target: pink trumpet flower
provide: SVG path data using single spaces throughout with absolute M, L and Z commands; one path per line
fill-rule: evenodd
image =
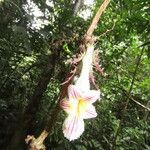
M 93 104 L 100 96 L 100 91 L 98 90 L 90 90 L 89 74 L 91 69 L 92 63 L 92 55 L 94 50 L 94 46 L 92 45 L 88 45 L 86 54 L 85 55 L 82 61 L 83 61 L 83 66 L 81 72 L 81 74 L 75 85 L 70 85 L 68 88 L 68 98 L 63 100 L 62 100 L 60 104 L 63 109 L 68 115 L 64 122 L 63 127 L 63 132 L 65 137 L 71 141 L 76 139 L 79 138 L 84 131 L 84 119 L 87 119 L 96 117 L 97 115 L 95 108 L 93 105 Z

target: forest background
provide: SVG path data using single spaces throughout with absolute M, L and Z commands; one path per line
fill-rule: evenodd
M 85 33 L 100 5 L 104 1 L 100 0 L 94 0 L 92 5 L 88 5 L 82 0 L 71 1 L 69 0 L 0 0 L 0 149 L 5 150 L 21 150 L 25 148 L 25 144 L 24 139 L 28 134 L 38 136 L 44 128 L 47 121 L 51 116 L 51 114 L 57 103 L 61 86 L 69 70 L 70 64 L 66 63 L 77 51 L 81 38 Z M 85 121 L 85 131 L 81 137 L 77 140 L 70 142 L 63 136 L 62 129 L 62 124 L 65 117 L 65 113 L 61 112 L 58 117 L 53 129 L 48 137 L 46 138 L 45 143 L 47 149 L 68 149 L 79 150 L 93 149 L 107 150 L 111 149 L 126 150 L 146 150 L 150 149 L 150 120 L 149 116 L 150 106 L 149 98 L 150 74 L 150 58 L 150 21 L 149 8 L 150 4 L 149 0 L 112 0 L 102 16 L 94 32 L 96 39 L 95 49 L 98 49 L 100 57 L 99 61 L 104 70 L 105 76 L 95 72 L 96 79 L 101 92 L 101 100 L 95 104 L 98 115 L 95 119 L 90 119 Z M 35 10 L 41 13 L 36 17 Z

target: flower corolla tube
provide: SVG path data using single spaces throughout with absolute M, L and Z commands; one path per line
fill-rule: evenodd
M 92 67 L 92 57 L 94 49 L 94 47 L 93 45 L 89 45 L 88 44 L 87 49 L 85 56 L 83 58 L 82 63 L 83 63 L 81 72 L 80 76 L 74 85 L 71 84 L 68 88 L 68 98 L 64 99 L 60 102 L 60 104 L 63 110 L 67 113 L 67 117 L 64 122 L 63 127 L 63 131 L 64 135 L 67 139 L 71 141 L 76 139 L 79 138 L 84 131 L 84 119 L 88 119 L 96 117 L 97 115 L 95 108 L 93 105 L 93 104 L 100 96 L 100 91 L 98 90 L 90 90 L 90 86 L 89 77 L 90 71 Z

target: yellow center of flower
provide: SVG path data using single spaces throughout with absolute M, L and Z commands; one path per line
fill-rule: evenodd
M 81 116 L 85 111 L 87 106 L 87 102 L 83 99 L 79 99 L 78 101 L 77 110 L 78 115 Z

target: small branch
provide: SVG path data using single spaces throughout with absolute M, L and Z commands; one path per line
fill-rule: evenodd
M 140 106 L 147 110 L 148 111 L 150 111 L 150 108 L 145 106 L 139 102 L 135 100 L 131 97 L 130 98 L 130 99 Z
M 114 29 L 116 21 L 115 23 L 115 20 L 111 29 L 107 29 L 104 33 L 102 33 L 99 37 L 105 36 L 106 34 Z
M 133 98 L 134 97 L 130 95 L 129 97 L 130 99 L 131 100 L 140 106 L 148 111 L 150 111 L 150 108 L 149 107 L 142 104 Z M 128 95 L 127 91 L 125 89 L 121 88 L 122 90 L 125 94 L 126 95 Z
M 86 33 L 89 37 L 90 36 L 93 34 L 94 29 L 95 29 L 100 18 L 103 12 L 104 12 L 110 1 L 111 0 L 104 0 L 104 1 L 97 12 L 89 28 Z

